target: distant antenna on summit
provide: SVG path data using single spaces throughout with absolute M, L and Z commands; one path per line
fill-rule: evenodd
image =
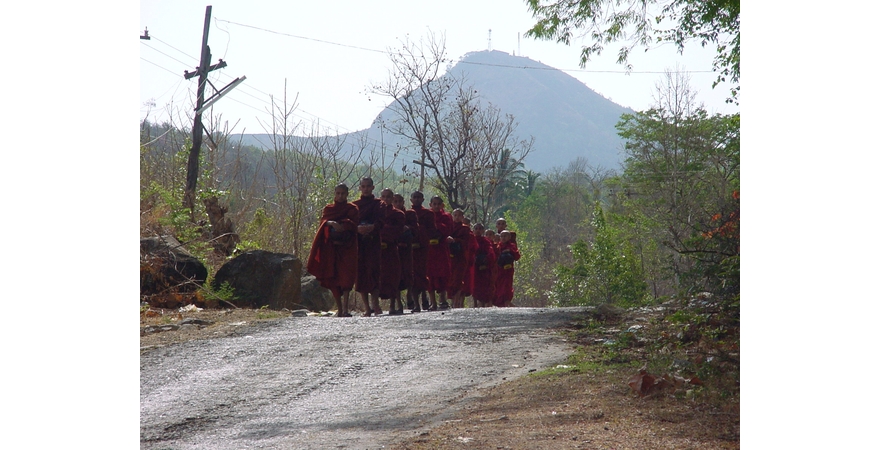
M 491 51 L 492 49 L 491 38 L 491 34 L 492 30 L 490 28 L 488 31 L 488 50 Z

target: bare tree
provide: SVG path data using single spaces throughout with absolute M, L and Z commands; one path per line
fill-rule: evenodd
M 261 210 L 255 218 L 251 231 L 262 246 L 274 251 L 289 252 L 299 255 L 306 255 L 323 205 L 328 203 L 334 185 L 352 178 L 356 169 L 367 149 L 368 142 L 362 138 L 353 143 L 344 137 L 323 135 L 319 124 L 313 124 L 309 130 L 304 130 L 304 124 L 294 116 L 297 107 L 296 100 L 288 102 L 285 82 L 285 93 L 282 99 L 271 98 L 271 123 L 261 123 L 269 138 L 270 145 L 268 165 L 271 169 L 271 184 L 267 187 Z M 297 131 L 307 136 L 296 136 Z
M 388 130 L 406 139 L 420 154 L 420 189 L 424 189 L 426 168 L 430 170 L 429 183 L 445 196 L 448 205 L 485 217 L 499 185 L 513 172 L 505 165 L 513 160 L 521 161 L 531 150 L 533 140 L 517 140 L 515 119 L 490 104 L 484 105 L 476 91 L 463 75 L 442 74 L 446 61 L 445 38 L 430 33 L 428 38 L 417 43 L 407 40 L 403 41 L 400 49 L 390 51 L 392 68 L 386 81 L 372 86 L 371 92 L 393 99 L 388 108 L 393 114 L 385 123 Z

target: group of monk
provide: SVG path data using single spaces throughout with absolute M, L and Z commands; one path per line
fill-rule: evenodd
M 514 264 L 521 256 L 516 244 L 516 234 L 506 229 L 506 220 L 496 220 L 496 231 L 486 230 L 483 224 L 477 223 L 472 229 L 462 210 L 456 208 L 451 214 L 445 211 L 443 200 L 438 196 L 431 198 L 428 209 L 423 206 L 424 196 L 419 190 L 410 195 L 411 209 L 406 209 L 403 196 L 388 189 L 381 190 L 379 198 L 373 196 L 374 184 L 369 176 L 359 181 L 360 199 L 348 203 L 349 187 L 343 183 L 335 186 L 333 203 L 324 207 L 307 263 L 307 269 L 334 297 L 338 317 L 352 317 L 348 294 L 354 289 L 365 306 L 364 316 L 381 315 L 380 299 L 389 301 L 389 315 L 403 315 L 405 306 L 414 313 L 464 307 L 465 298 L 472 295 L 474 307 L 512 306 Z

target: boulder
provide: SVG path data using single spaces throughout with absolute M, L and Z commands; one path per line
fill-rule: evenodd
M 205 283 L 208 273 L 206 266 L 186 249 L 172 236 L 159 236 L 141 239 L 140 244 L 141 254 L 140 287 L 142 298 L 146 298 L 150 306 L 175 307 L 168 302 L 178 302 L 181 297 L 177 294 L 195 292 Z
M 293 254 L 277 253 L 260 250 L 252 250 L 241 254 L 226 263 L 218 270 L 212 282 L 212 288 L 217 291 L 226 281 L 233 290 L 234 298 L 231 302 L 240 307 L 259 308 L 265 306 L 273 310 L 290 309 L 300 309 L 300 276 L 303 263 Z
M 330 311 L 336 309 L 335 301 L 331 292 L 327 289 L 321 286 L 316 277 L 309 275 L 301 279 L 301 306 L 311 311 L 315 312 Z

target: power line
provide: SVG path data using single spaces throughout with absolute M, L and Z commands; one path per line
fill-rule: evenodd
M 387 52 L 383 50 L 379 50 L 356 46 L 347 44 L 343 44 L 319 39 L 295 35 L 287 33 L 270 30 L 250 25 L 243 24 L 222 19 L 217 18 L 216 20 L 226 22 L 231 24 L 279 35 L 318 42 L 333 45 L 344 47 L 385 54 L 387 54 Z
M 183 54 L 188 57 L 192 58 L 193 60 L 198 61 L 198 58 L 194 57 L 187 53 L 165 42 L 153 35 L 151 38 Z
M 458 63 L 465 64 L 489 66 L 506 68 L 525 69 L 546 70 L 568 72 L 597 73 L 622 73 L 627 74 L 631 73 L 640 74 L 663 74 L 668 72 L 666 71 L 636 71 L 614 70 L 599 70 L 577 69 L 559 69 L 547 66 L 548 67 L 526 66 L 519 66 L 498 64 L 464 61 L 459 60 Z M 711 73 L 714 71 L 700 71 L 689 70 L 685 71 L 679 71 L 675 73 Z M 446 62 L 452 62 L 450 59 Z
M 661 71 L 609 70 L 569 69 L 559 69 L 551 67 L 521 66 L 486 63 L 463 61 L 459 60 L 458 63 L 499 67 L 520 69 L 543 70 L 556 70 L 564 72 L 599 73 L 642 74 L 663 74 L 667 72 L 666 70 Z M 327 44 L 366 51 L 384 54 L 389 54 L 388 50 L 380 50 L 335 42 L 271 30 L 255 26 L 239 23 L 217 18 L 216 20 L 269 33 Z M 687 71 L 681 71 L 676 73 L 714 73 L 710 70 L 702 71 L 689 70 Z M 450 59 L 443 62 L 454 62 Z
M 153 50 L 163 55 L 188 67 L 188 63 L 183 62 L 178 59 L 151 46 L 147 44 L 143 41 L 141 41 L 142 45 L 144 45 Z
M 140 59 L 146 62 L 154 65 L 175 75 L 175 76 L 179 76 L 179 73 L 176 73 L 158 64 L 141 57 Z

